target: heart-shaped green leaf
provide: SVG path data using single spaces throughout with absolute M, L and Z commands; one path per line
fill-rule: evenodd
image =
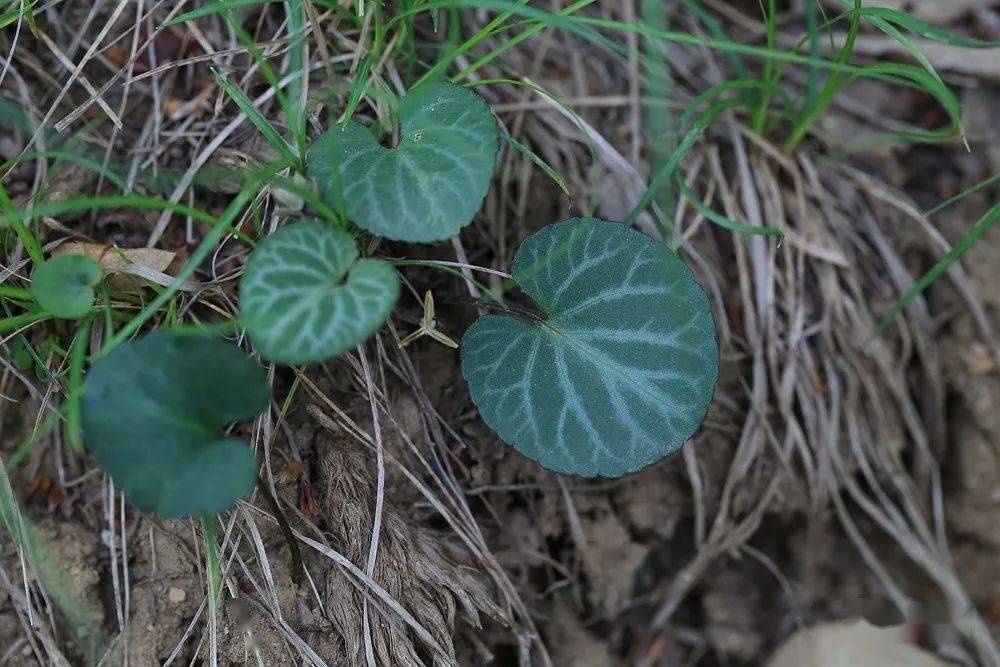
M 470 222 L 488 191 L 498 147 L 498 137 L 495 119 L 483 99 L 468 89 L 448 82 L 428 82 L 410 91 L 399 104 L 401 137 L 397 148 L 389 149 L 379 144 L 369 129 L 355 121 L 332 127 L 313 144 L 308 157 L 308 172 L 316 182 L 323 197 L 335 209 L 345 209 L 349 217 L 361 227 L 374 234 L 401 241 L 430 242 L 448 238 Z
M 155 332 L 137 341 L 124 343 L 94 363 L 86 377 L 82 402 L 83 441 L 135 505 L 164 518 L 213 514 L 233 505 L 252 490 L 256 473 L 255 455 L 243 441 L 222 438 L 222 428 L 229 423 L 259 415 L 269 404 L 270 392 L 265 371 L 238 348 L 222 340 L 175 332 Z
M 548 226 L 524 241 L 513 261 L 514 278 L 545 314 L 532 322 L 509 316 L 486 315 L 473 324 L 462 339 L 462 369 L 472 397 L 486 423 L 522 453 L 556 472 L 613 477 L 630 473 L 677 451 L 703 420 L 718 376 L 718 354 L 714 322 L 707 297 L 685 264 L 665 246 L 622 224 L 594 219 L 573 219 Z
M 40 306 L 56 317 L 67 319 L 78 319 L 83 317 L 89 312 L 94 300 L 94 288 L 100 281 L 102 274 L 99 264 L 91 258 L 83 255 L 61 255 L 50 259 L 40 264 L 32 276 L 31 291 Z
M 370 258 L 360 259 L 353 239 L 348 233 L 316 221 L 303 221 L 285 227 L 268 237 L 252 254 L 240 284 L 241 318 L 262 356 L 269 360 L 292 364 L 320 361 L 337 356 L 366 338 L 385 322 L 398 297 L 399 281 L 392 266 L 386 262 Z

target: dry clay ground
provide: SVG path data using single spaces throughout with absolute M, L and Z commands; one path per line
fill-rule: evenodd
M 11 478 L 13 489 L 49 546 L 63 586 L 81 600 L 94 643 L 131 664 L 334 664 L 368 664 L 758 665 L 794 630 L 826 620 L 864 617 L 882 625 L 912 620 L 920 642 L 959 664 L 995 665 L 1000 624 L 1000 351 L 993 327 L 1000 316 L 1000 229 L 989 233 L 879 340 L 862 347 L 879 317 L 995 200 L 995 190 L 982 191 L 928 219 L 922 212 L 1000 170 L 1000 68 L 942 49 L 936 62 L 965 101 L 969 146 L 881 146 L 843 158 L 837 149 L 871 131 L 940 125 L 942 117 L 930 101 L 876 84 L 855 84 L 834 108 L 806 147 L 791 155 L 747 132 L 739 116 L 720 120 L 686 161 L 688 181 L 718 210 L 735 219 L 785 230 L 784 245 L 717 229 L 688 207 L 682 207 L 683 252 L 713 299 L 724 362 L 717 397 L 703 428 L 682 454 L 620 481 L 558 478 L 512 452 L 478 419 L 458 370 L 458 354 L 425 338 L 403 350 L 396 344 L 419 320 L 424 289 L 434 290 L 440 328 L 456 338 L 475 317 L 474 290 L 441 272 L 407 268 L 401 307 L 364 353 L 306 369 L 288 413 L 281 412 L 295 376 L 276 372 L 274 410 L 244 432 L 265 461 L 263 476 L 295 536 L 304 576 L 263 492 L 220 519 L 226 590 L 217 628 L 207 619 L 204 547 L 196 521 L 155 521 L 122 502 L 90 459 L 71 454 L 57 431 L 40 442 Z M 545 32 L 504 56 L 504 63 L 570 103 L 584 121 L 579 126 L 543 97 L 505 85 L 482 89 L 505 127 L 563 174 L 573 193 L 568 198 L 520 153 L 503 153 L 495 186 L 475 224 L 454 242 L 420 248 L 381 246 L 380 254 L 455 261 L 504 270 L 521 238 L 554 220 L 576 214 L 596 195 L 600 216 L 622 219 L 646 186 L 646 154 L 636 101 L 640 83 L 635 60 L 601 52 L 559 32 Z M 62 119 L 89 97 L 79 84 L 55 101 L 69 75 L 58 55 L 77 63 L 104 24 L 119 42 L 88 59 L 84 72 L 96 87 L 133 65 L 106 96 L 127 109 L 121 133 L 98 123 L 93 142 L 133 163 L 149 159 L 181 172 L 195 162 L 255 165 L 268 150 L 255 131 L 212 84 L 208 63 L 247 72 L 246 55 L 212 22 L 192 41 L 181 28 L 166 33 L 153 66 L 134 6 L 115 16 L 115 4 L 65 1 L 44 12 L 43 37 L 0 35 L 10 67 L 2 92 L 40 118 Z M 0 550 L 0 665 L 82 664 L 92 655 L 51 608 L 52 598 L 7 539 Z M 60 394 L 33 371 L 3 364 L 0 451 L 6 461 Z M 45 243 L 68 239 L 142 247 L 156 221 L 133 210 L 45 221 Z M 202 314 L 230 310 L 246 248 L 230 239 L 198 276 L 218 289 L 190 292 L 185 306 Z M 999 39 L 1000 16 L 991 2 L 924 3 L 916 9 L 958 31 Z M 693 47 L 667 49 L 678 80 L 678 105 L 723 76 L 719 56 Z M 321 12 L 311 40 L 326 42 L 332 59 L 351 58 L 358 37 Z M 753 3 L 707 3 L 738 35 L 759 41 Z M 63 166 L 48 175 L 46 198 L 100 188 L 94 176 Z M 377 507 L 379 444 L 386 458 L 379 561 L 371 578 L 363 572 Z M 31 162 L 10 173 L 4 184 L 17 203 L 39 186 L 43 167 Z M 159 244 L 184 256 L 204 231 L 175 218 Z M 276 15 L 249 22 L 265 52 L 281 50 Z M 263 192 L 266 213 L 275 224 L 293 218 L 295 206 Z M 25 151 L 27 135 L 3 129 L 0 142 L 4 160 Z M 611 19 L 634 20 L 632 5 L 600 1 L 594 11 Z M 180 189 L 213 210 L 225 206 L 226 192 Z M 60 328 L 47 324 L 24 332 L 38 345 Z M 396 81 L 391 60 L 380 64 L 383 80 Z M 471 29 L 486 18 L 470 11 L 462 17 Z M 139 5 L 154 21 L 169 9 Z M 314 111 L 313 135 L 324 117 L 322 103 Z M 243 84 L 259 94 L 264 88 L 250 76 Z M 262 112 L 277 118 L 273 102 L 262 101 Z M 879 49 L 874 34 L 861 48 Z

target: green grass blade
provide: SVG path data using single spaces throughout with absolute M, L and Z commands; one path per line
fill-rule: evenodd
M 721 42 L 731 42 L 723 27 L 715 17 L 703 7 L 700 0 L 680 0 L 686 9 L 701 23 L 712 37 Z M 733 72 L 737 78 L 744 79 L 750 77 L 747 68 L 736 52 L 726 52 L 725 56 Z
M 643 132 L 646 138 L 650 170 L 655 173 L 667 163 L 676 145 L 678 131 L 674 111 L 669 105 L 672 83 L 668 54 L 663 42 L 644 36 L 641 46 L 641 54 L 645 61 L 642 78 L 642 112 Z M 647 24 L 663 29 L 668 28 L 667 5 L 660 0 L 641 0 L 639 7 L 641 19 Z M 656 193 L 654 200 L 666 219 L 674 217 L 677 206 L 677 194 L 669 180 L 664 187 Z
M 753 129 L 759 136 L 764 134 L 768 111 L 771 100 L 772 83 L 776 83 L 778 79 L 774 79 L 774 62 L 772 58 L 765 58 L 764 63 L 764 68 L 762 76 L 764 83 L 768 84 L 764 89 L 763 94 L 755 110 L 753 118 Z M 777 42 L 777 10 L 775 0 L 768 0 L 768 5 L 765 11 L 763 0 L 759 0 L 766 29 L 766 45 L 769 50 L 774 50 Z
M 154 316 L 159 309 L 169 301 L 185 282 L 208 257 L 239 215 L 257 194 L 259 186 L 265 183 L 276 173 L 287 166 L 279 163 L 270 167 L 247 184 L 233 200 L 219 218 L 213 221 L 212 229 L 208 232 L 182 269 L 178 272 L 173 281 L 134 317 L 112 337 L 108 339 L 104 347 L 104 352 L 109 351 L 138 332 L 142 325 Z
M 830 72 L 816 100 L 805 114 L 795 124 L 785 145 L 786 150 L 790 152 L 796 147 L 826 108 L 831 104 L 841 89 L 841 73 L 835 70 Z M 837 59 L 837 64 L 846 65 L 852 53 L 859 29 L 860 19 L 861 0 L 855 0 L 854 9 L 851 14 L 851 22 L 845 42 Z
M 83 446 L 81 424 L 81 401 L 83 389 L 83 368 L 87 347 L 90 341 L 91 319 L 86 319 L 77 331 L 72 342 L 69 357 L 69 375 L 65 402 L 66 420 L 66 428 L 69 441 L 74 451 L 78 454 L 83 454 Z
M 38 0 L 31 0 L 25 3 L 19 9 L 13 10 L 0 14 L 0 31 L 18 21 L 21 17 L 25 17 L 31 25 L 32 32 L 35 33 L 34 18 L 32 10 Z
M 951 206 L 959 201 L 996 183 L 1000 182 L 1000 172 L 990 177 L 952 197 L 926 212 L 925 215 L 929 217 Z
M 215 2 L 210 2 L 199 8 L 180 15 L 163 24 L 163 28 L 202 18 L 212 15 L 226 13 L 233 9 L 273 3 L 282 0 L 222 0 Z
M 301 0 L 287 0 L 286 5 L 288 21 L 288 32 L 290 37 L 289 68 L 288 74 L 293 77 L 289 84 L 289 102 L 286 122 L 292 134 L 300 164 L 306 155 L 307 144 L 305 110 L 306 106 L 305 94 L 307 90 L 306 81 L 309 71 L 306 64 L 308 57 L 308 46 L 304 37 L 306 28 L 304 10 Z
M 278 152 L 284 160 L 292 164 L 299 164 L 300 161 L 288 143 L 240 89 L 214 68 L 210 69 L 219 84 L 240 109 L 268 141 Z
M 527 146 L 515 139 L 504 130 L 501 135 L 503 139 L 515 149 L 523 154 L 544 172 L 566 195 L 570 194 L 566 181 L 542 158 Z
M 163 210 L 170 210 L 178 214 L 188 216 L 200 221 L 211 223 L 215 221 L 215 217 L 196 208 L 159 199 L 137 195 L 115 195 L 111 196 L 87 197 L 38 204 L 30 209 L 14 209 L 4 210 L 0 216 L 0 226 L 27 221 L 39 216 L 55 216 L 67 213 L 87 212 L 92 210 L 129 208 Z
M 0 319 L 0 335 L 6 334 L 17 330 L 52 318 L 48 313 L 34 312 Z
M 685 199 L 691 203 L 697 211 L 714 224 L 730 231 L 747 235 L 759 235 L 777 237 L 779 247 L 784 241 L 784 234 L 780 230 L 770 227 L 761 227 L 749 225 L 735 221 L 719 214 L 702 201 L 687 185 L 682 177 L 678 174 L 676 178 L 678 186 Z
M 1000 217 L 1000 204 L 996 204 L 984 214 L 962 238 L 925 274 L 919 279 L 913 285 L 879 322 L 874 333 L 869 341 L 880 336 L 899 314 L 903 312 L 909 305 L 953 264 L 978 240 L 985 234 Z
M 29 290 L 11 287 L 6 285 L 0 284 L 0 297 L 23 301 L 33 302 L 36 300 Z
M 360 102 L 368 87 L 368 75 L 374 60 L 370 54 L 366 54 L 362 59 L 357 70 L 345 108 L 343 115 L 343 119 L 345 123 L 351 120 Z M 397 101 L 391 98 L 390 105 L 394 110 L 397 105 Z
M 864 7 L 862 11 L 862 16 L 871 20 L 878 19 L 890 23 L 916 35 L 937 42 L 960 47 L 982 49 L 1000 46 L 1000 41 L 979 39 L 958 34 L 939 28 L 904 12 L 886 7 Z
M 685 135 L 669 159 L 655 175 L 646 191 L 627 219 L 626 225 L 634 225 L 638 217 L 654 199 L 657 192 L 668 182 L 673 179 L 682 159 L 697 142 L 711 123 L 720 115 L 726 111 L 743 105 L 742 100 L 728 100 L 716 104 L 703 114 L 694 122 L 692 127 Z M 675 244 L 676 230 L 671 226 L 665 230 L 665 240 L 672 248 Z
M 0 461 L 0 517 L 12 544 L 16 545 L 22 559 L 41 585 L 66 630 L 70 639 L 79 651 L 83 664 L 99 664 L 108 641 L 97 620 L 101 610 L 75 593 L 78 587 L 74 585 L 69 572 L 29 519 L 25 516 L 13 492 L 4 465 Z

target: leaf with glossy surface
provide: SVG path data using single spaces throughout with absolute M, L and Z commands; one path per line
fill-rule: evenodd
M 40 264 L 32 276 L 31 291 L 40 306 L 56 317 L 67 319 L 78 319 L 87 315 L 94 301 L 94 287 L 101 281 L 102 271 L 97 262 L 90 258 L 82 255 L 61 255 L 50 259 Z
M 251 491 L 256 475 L 255 455 L 244 442 L 222 437 L 222 429 L 228 423 L 253 417 L 265 410 L 271 398 L 265 370 L 236 347 L 222 340 L 168 331 L 150 334 L 139 340 L 122 343 L 93 364 L 85 380 L 82 407 L 83 441 L 136 507 L 169 518 L 198 514 L 213 514 L 231 506 Z
M 400 103 L 401 140 L 392 150 L 380 145 L 368 128 L 356 121 L 332 127 L 313 144 L 308 157 L 308 173 L 316 181 L 323 198 L 336 210 L 344 209 L 350 219 L 369 232 L 392 239 L 413 242 L 431 242 L 451 237 L 471 221 L 488 191 L 498 148 L 498 137 L 495 119 L 483 99 L 468 89 L 448 82 L 430 82 L 419 86 L 408 93 Z
M 319 361 L 335 357 L 365 339 L 383 324 L 394 306 L 399 292 L 399 281 L 392 266 L 384 261 L 368 258 L 359 259 L 354 241 L 348 233 L 316 221 L 303 221 L 285 227 L 268 237 L 252 254 L 240 284 L 241 319 L 262 356 L 269 360 L 292 364 Z
M 524 455 L 557 472 L 612 477 L 628 474 L 677 451 L 704 419 L 718 375 L 718 353 L 714 322 L 707 297 L 685 264 L 665 246 L 622 224 L 589 218 L 564 221 L 545 228 L 523 242 L 511 267 L 516 280 L 545 316 L 530 321 L 505 315 L 486 315 L 475 322 L 462 339 L 462 369 L 472 397 L 486 423 Z

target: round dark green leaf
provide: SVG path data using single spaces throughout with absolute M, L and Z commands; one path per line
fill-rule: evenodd
M 31 291 L 41 307 L 56 317 L 67 319 L 78 319 L 83 317 L 89 312 L 94 300 L 94 288 L 100 281 L 102 275 L 100 265 L 92 258 L 82 255 L 59 255 L 39 264 L 32 277 Z
M 511 266 L 516 280 L 544 314 L 540 319 L 489 314 L 476 321 L 462 339 L 462 369 L 472 397 L 486 423 L 522 453 L 556 472 L 613 477 L 630 473 L 677 451 L 698 427 L 713 396 L 718 373 L 718 354 L 714 322 L 707 297 L 683 261 L 665 246 L 622 224 L 594 219 L 573 219 L 548 226 L 524 241 Z
M 413 89 L 402 100 L 399 109 L 401 136 L 398 146 L 392 149 L 380 145 L 367 127 L 355 121 L 332 127 L 313 144 L 308 157 L 308 170 L 326 201 L 335 209 L 343 207 L 354 222 L 371 233 L 391 239 L 414 242 L 432 242 L 450 237 L 471 221 L 489 188 L 498 146 L 498 137 L 495 119 L 483 99 L 468 89 L 448 82 L 430 82 Z
M 83 441 L 135 506 L 163 517 L 215 514 L 249 494 L 257 471 L 254 454 L 244 442 L 222 437 L 223 426 L 259 415 L 269 404 L 270 390 L 265 371 L 238 348 L 222 340 L 175 332 L 155 332 L 137 341 L 124 343 L 94 363 L 86 377 L 82 402 Z
M 337 356 L 368 337 L 385 322 L 399 294 L 399 282 L 393 267 L 386 262 L 371 258 L 360 259 L 353 239 L 348 233 L 316 221 L 303 221 L 285 227 L 268 237 L 252 254 L 240 284 L 241 319 L 262 356 L 269 360 L 292 364 L 320 361 Z

